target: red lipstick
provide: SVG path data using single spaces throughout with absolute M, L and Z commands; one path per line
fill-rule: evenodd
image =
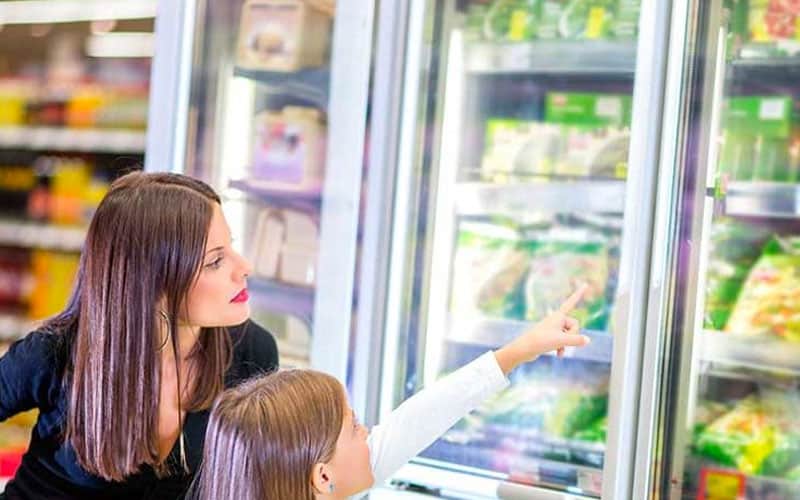
M 248 300 L 249 296 L 246 288 L 240 291 L 230 302 L 233 303 L 240 303 L 245 302 Z

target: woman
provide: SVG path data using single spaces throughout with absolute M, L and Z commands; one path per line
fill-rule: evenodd
M 343 500 L 383 482 L 407 461 L 423 450 L 455 423 L 482 402 L 508 385 L 506 375 L 518 365 L 554 349 L 561 355 L 565 346 L 585 346 L 590 340 L 579 333 L 578 321 L 567 316 L 586 292 L 584 287 L 565 302 L 560 309 L 529 330 L 496 351 L 487 353 L 408 399 L 369 433 L 357 420 L 348 404 L 344 388 L 335 378 L 313 370 L 289 370 L 260 377 L 224 392 L 213 407 L 207 432 L 202 469 L 192 496 L 203 500 Z
M 0 496 L 9 500 L 50 498 L 67 499 L 168 499 L 182 496 L 200 460 L 209 407 L 220 391 L 256 374 L 272 371 L 278 363 L 276 344 L 270 334 L 248 321 L 246 278 L 251 267 L 231 246 L 231 234 L 221 211 L 219 196 L 203 182 L 176 174 L 133 172 L 116 180 L 99 206 L 89 227 L 74 290 L 66 310 L 12 346 L 0 360 L 0 421 L 35 407 L 40 412 L 28 450 L 17 473 Z

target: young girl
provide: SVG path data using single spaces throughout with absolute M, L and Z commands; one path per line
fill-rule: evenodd
M 231 236 L 216 193 L 206 184 L 183 175 L 136 172 L 115 180 L 93 217 L 81 257 L 76 285 L 68 307 L 58 316 L 13 345 L 0 360 L 0 421 L 32 408 L 40 410 L 28 452 L 0 499 L 154 499 L 163 500 L 181 498 L 200 460 L 209 407 L 220 392 L 242 380 L 277 367 L 278 357 L 273 337 L 249 321 L 246 285 L 249 264 L 231 248 Z
M 214 405 L 207 430 L 203 462 L 196 487 L 199 500 L 285 500 L 344 499 L 365 491 L 385 480 L 406 462 L 427 447 L 460 419 L 488 398 L 508 385 L 507 374 L 521 363 L 531 361 L 543 353 L 555 350 L 561 355 L 565 346 L 585 346 L 590 340 L 579 333 L 578 322 L 567 315 L 582 298 L 584 287 L 569 298 L 560 309 L 502 348 L 489 352 L 408 399 L 389 415 L 388 420 L 368 431 L 357 420 L 347 401 L 345 389 L 334 377 L 311 370 L 288 370 L 252 380 L 223 393 Z

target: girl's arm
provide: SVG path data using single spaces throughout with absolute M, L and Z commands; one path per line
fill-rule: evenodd
M 546 318 L 529 330 L 496 351 L 487 353 L 414 395 L 392 412 L 385 421 L 373 428 L 369 438 L 371 462 L 376 484 L 380 484 L 407 462 L 434 442 L 460 419 L 509 384 L 506 375 L 521 363 L 531 361 L 545 352 L 556 351 L 561 355 L 565 346 L 585 346 L 589 339 L 579 333 L 579 323 L 568 315 L 581 299 L 586 287 L 582 287 L 562 305 L 560 309 Z

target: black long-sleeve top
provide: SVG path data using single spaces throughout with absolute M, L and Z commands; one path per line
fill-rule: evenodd
M 15 476 L 6 486 L 5 494 L 0 493 L 0 500 L 67 499 L 84 500 L 107 499 L 119 500 L 148 499 L 168 500 L 182 497 L 193 476 L 182 474 L 158 478 L 152 468 L 143 466 L 140 472 L 121 482 L 109 482 L 89 474 L 78 465 L 74 449 L 63 439 L 68 403 L 68 394 L 63 382 L 68 353 L 67 335 L 61 332 L 37 330 L 13 344 L 7 353 L 0 358 L 0 422 L 27 409 L 39 408 L 39 416 L 32 433 L 30 445 Z M 228 329 L 234 344 L 232 363 L 225 376 L 225 386 L 230 387 L 253 376 L 272 371 L 278 367 L 278 354 L 275 341 L 272 335 L 254 323 L 248 321 L 242 325 Z M 196 471 L 201 461 L 209 410 L 187 413 L 184 423 L 184 436 L 186 457 L 190 471 Z M 177 441 L 167 460 L 179 463 L 179 446 Z

